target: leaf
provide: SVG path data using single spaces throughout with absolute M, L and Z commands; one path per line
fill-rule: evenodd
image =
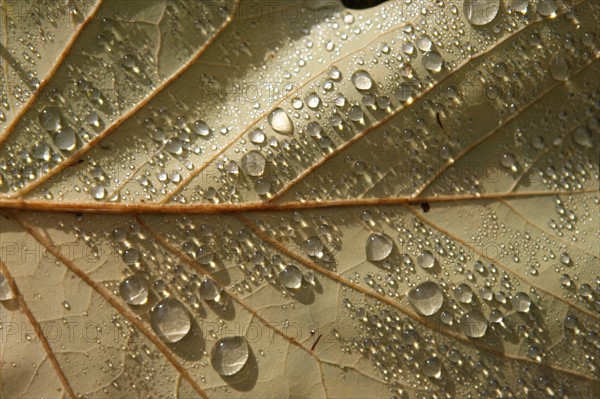
M 0 145 L 0 316 L 0 392 L 2 397 L 549 397 L 591 397 L 598 394 L 599 266 L 598 159 L 600 115 L 598 1 L 390 1 L 364 10 L 351 10 L 334 1 L 121 2 L 105 1 L 60 3 L 2 1 Z

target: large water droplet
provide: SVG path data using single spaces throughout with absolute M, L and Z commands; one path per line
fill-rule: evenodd
M 278 133 L 287 135 L 291 135 L 294 131 L 294 127 L 292 121 L 288 115 L 283 109 L 279 108 L 275 108 L 268 116 L 268 121 L 273 130 Z
M 486 318 L 478 311 L 470 311 L 462 316 L 460 320 L 460 328 L 464 335 L 468 337 L 477 338 L 484 336 L 488 326 L 488 322 Z
M 352 76 L 352 81 L 356 89 L 361 90 L 370 90 L 373 84 L 373 81 L 369 73 L 363 70 L 357 70 Z
M 44 129 L 48 131 L 57 131 L 61 124 L 60 114 L 57 108 L 53 107 L 46 107 L 40 112 L 39 116 L 39 120 L 40 126 Z
M 167 298 L 158 303 L 152 308 L 151 315 L 151 326 L 160 338 L 167 342 L 174 343 L 179 341 L 187 335 L 191 327 L 191 321 L 189 313 L 183 304 L 174 298 Z
M 292 265 L 288 265 L 278 275 L 280 283 L 285 287 L 291 289 L 296 289 L 300 287 L 302 282 L 302 273 L 297 267 Z
M 391 253 L 393 249 L 393 242 L 392 238 L 385 234 L 381 233 L 373 233 L 368 237 L 366 247 L 366 253 L 368 261 L 381 261 L 387 258 Z
M 249 348 L 246 339 L 240 336 L 234 337 L 226 337 L 216 342 L 211 352 L 211 363 L 214 369 L 222 376 L 231 376 L 239 372 L 247 362 L 249 357 Z
M 140 276 L 136 275 L 131 276 L 127 277 L 120 283 L 119 290 L 121 296 L 125 302 L 131 305 L 142 305 L 146 303 L 148 298 L 148 288 L 147 284 Z
M 408 293 L 408 299 L 410 303 L 415 309 L 419 313 L 423 315 L 428 316 L 435 314 L 442 306 L 444 299 L 442 290 L 435 282 L 427 281 L 411 289 Z
M 250 151 L 243 156 L 241 160 L 241 167 L 245 174 L 249 176 L 256 177 L 261 176 L 264 172 L 266 164 L 266 160 L 264 156 L 259 152 L 254 150 Z
M 464 0 L 463 10 L 464 14 L 469 22 L 473 25 L 479 26 L 488 24 L 495 18 L 498 13 L 500 6 L 500 0 Z

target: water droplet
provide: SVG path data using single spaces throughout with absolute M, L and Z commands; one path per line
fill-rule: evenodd
M 520 13 L 525 14 L 527 13 L 528 6 L 529 4 L 529 0 L 512 0 L 509 7 L 513 10 Z
M 292 265 L 288 265 L 278 274 L 279 282 L 285 287 L 291 289 L 296 289 L 300 287 L 302 282 L 302 273 L 297 267 Z
M 124 251 L 122 257 L 124 262 L 129 265 L 133 265 L 137 263 L 139 260 L 139 252 L 137 249 L 133 248 L 129 248 Z
M 312 121 L 306 126 L 306 130 L 308 134 L 312 137 L 319 137 L 322 130 L 322 129 L 319 123 L 315 121 Z
M 92 187 L 90 191 L 94 199 L 99 200 L 104 199 L 106 195 L 106 190 L 104 186 L 100 185 L 97 185 Z
M 291 135 L 294 131 L 294 127 L 292 121 L 288 115 L 283 109 L 279 108 L 275 108 L 268 116 L 268 122 L 275 132 L 286 135 Z
M 131 305 L 142 305 L 146 303 L 148 298 L 148 292 L 149 294 L 147 283 L 140 276 L 136 275 L 132 275 L 127 277 L 120 283 L 119 290 L 121 296 L 125 302 Z
M 423 63 L 424 67 L 430 71 L 437 72 L 441 70 L 443 62 L 443 58 L 439 53 L 435 51 L 427 52 L 423 57 Z
M 421 267 L 425 269 L 430 269 L 434 267 L 435 263 L 435 258 L 433 254 L 429 251 L 427 250 L 423 250 L 425 251 L 422 251 L 418 258 L 418 262 Z
M 3 273 L 0 272 L 0 301 L 5 301 L 10 300 L 14 298 L 14 293 L 11 288 Z
M 75 133 L 73 129 L 69 127 L 64 127 L 56 134 L 54 138 L 54 142 L 57 147 L 62 150 L 69 151 L 74 150 L 76 142 L 76 138 Z
M 191 321 L 189 312 L 181 302 L 173 298 L 168 298 L 161 301 L 154 306 L 151 311 L 151 323 L 152 327 L 158 336 L 165 341 L 170 343 L 174 343 L 179 341 L 187 335 L 191 328 Z
M 366 247 L 366 252 L 367 260 L 372 261 L 381 261 L 387 258 L 391 253 L 393 249 L 393 242 L 392 238 L 385 234 L 381 233 L 373 233 L 368 237 Z
M 425 361 L 421 368 L 424 375 L 430 378 L 435 378 L 437 379 L 441 377 L 441 372 L 442 364 L 438 357 L 431 357 Z
M 325 246 L 319 237 L 315 236 L 310 236 L 305 240 L 304 245 L 304 249 L 309 256 L 318 258 L 318 259 L 322 258 L 324 254 L 324 250 Z
M 40 112 L 39 116 L 39 120 L 40 126 L 44 129 L 48 131 L 54 131 L 58 130 L 61 125 L 61 119 L 60 114 L 57 108 L 53 107 L 46 107 Z
M 500 0 L 464 0 L 463 12 L 468 21 L 473 25 L 479 26 L 489 24 L 496 16 L 500 8 Z
M 592 136 L 590 130 L 585 127 L 581 126 L 577 128 L 576 128 L 573 134 L 574 141 L 579 145 L 583 147 L 587 147 L 589 148 L 593 147 L 592 138 L 591 139 Z
M 210 128 L 209 127 L 205 122 L 201 120 L 196 120 L 198 121 L 195 121 L 191 129 L 195 132 L 194 133 L 200 136 L 204 137 L 208 136 L 210 132 Z
M 316 109 L 319 106 L 321 101 L 319 96 L 314 92 L 311 92 L 306 96 L 305 101 L 308 107 L 312 109 Z
M 165 146 L 166 151 L 167 151 L 172 154 L 176 155 L 180 155 L 183 151 L 183 147 L 181 141 L 177 138 L 172 138 L 167 141 L 167 142 Z
M 575 315 L 567 315 L 564 320 L 564 326 L 567 328 L 572 330 L 576 328 L 577 326 L 578 321 Z
M 249 176 L 256 177 L 261 176 L 264 172 L 266 165 L 266 160 L 264 156 L 259 152 L 254 150 L 250 151 L 243 156 L 241 160 L 241 167 L 244 173 Z
M 478 311 L 470 311 L 462 316 L 460 320 L 460 328 L 464 335 L 468 337 L 477 338 L 483 337 L 486 331 L 488 326 L 488 322 L 486 318 Z
M 219 301 L 222 289 L 216 282 L 211 279 L 205 279 L 201 284 L 199 288 L 199 293 L 201 298 L 205 300 L 215 301 Z
M 472 288 L 468 285 L 463 283 L 458 286 L 454 289 L 454 295 L 457 301 L 463 303 L 469 303 L 472 301 L 473 293 Z
M 570 71 L 566 59 L 566 57 L 563 51 L 559 51 L 559 52 L 555 54 L 550 63 L 550 71 L 551 75 L 555 80 L 560 81 L 565 81 L 568 79 Z
M 364 114 L 360 106 L 352 106 L 348 111 L 348 115 L 349 119 L 355 122 L 359 122 L 363 120 Z
M 363 70 L 357 70 L 352 76 L 352 81 L 356 89 L 361 90 L 370 90 L 373 84 L 373 81 L 369 73 Z
M 200 246 L 196 252 L 196 261 L 202 265 L 210 265 L 214 258 L 214 253 L 212 249 L 208 246 L 204 245 Z
M 211 351 L 211 363 L 214 369 L 222 376 L 231 376 L 239 372 L 247 362 L 249 357 L 249 348 L 246 339 L 240 336 L 222 338 L 216 342 Z
M 504 153 L 500 158 L 500 164 L 506 168 L 511 169 L 515 166 L 516 162 L 514 155 L 509 153 Z
M 259 128 L 256 128 L 249 133 L 249 138 L 252 143 L 257 144 L 262 144 L 265 142 L 266 136 L 263 130 Z
M 550 16 L 554 15 L 558 7 L 556 0 L 539 0 L 537 10 L 540 15 L 545 16 Z
M 50 148 L 47 144 L 42 142 L 35 145 L 32 149 L 32 157 L 36 159 L 47 161 L 51 160 L 50 159 L 51 153 Z
M 523 292 L 519 292 L 514 295 L 513 296 L 511 300 L 513 308 L 518 312 L 526 313 L 529 312 L 531 304 L 531 300 L 527 294 Z
M 424 52 L 427 52 L 431 50 L 433 44 L 431 40 L 427 35 L 424 35 L 419 37 L 416 41 L 416 45 L 418 49 Z
M 435 314 L 442 306 L 444 299 L 442 290 L 435 282 L 427 281 L 411 289 L 408 293 L 408 299 L 410 303 L 415 309 L 419 313 L 423 315 L 428 316 Z

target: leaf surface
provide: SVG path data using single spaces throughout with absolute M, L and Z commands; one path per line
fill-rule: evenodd
M 591 397 L 598 394 L 599 267 L 598 170 L 600 118 L 598 3 L 594 1 L 489 1 L 484 13 L 498 14 L 485 24 L 461 2 L 391 1 L 365 10 L 350 10 L 332 1 L 123 2 L 103 0 L 42 8 L 35 2 L 2 2 L 2 107 L 0 113 L 1 302 L 0 391 L 2 397 L 494 397 Z M 156 326 L 156 311 L 167 297 L 180 302 L 192 321 L 180 342 L 169 342 Z M 222 338 L 243 336 L 250 352 L 240 371 L 229 377 L 218 373 L 214 352 Z M 444 300 L 431 316 L 414 300 L 415 288 L 434 281 Z M 122 291 L 124 279 L 133 275 L 145 282 L 149 298 L 135 306 Z

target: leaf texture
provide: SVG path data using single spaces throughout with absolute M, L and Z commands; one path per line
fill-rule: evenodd
M 338 1 L 114 1 L 65 2 L 2 1 L 0 139 L 0 397 L 450 397 L 593 397 L 599 394 L 599 196 L 600 78 L 599 3 L 593 0 L 390 1 L 365 10 L 349 10 Z M 144 298 L 138 305 L 127 290 L 128 277 L 142 283 Z M 175 301 L 189 315 L 190 325 L 181 327 L 181 313 L 160 307 Z M 246 356 L 233 349 L 226 337 L 235 337 L 249 348 Z M 220 368 L 219 347 L 233 373 Z M 427 288 L 432 296 L 419 302 L 417 291 Z

